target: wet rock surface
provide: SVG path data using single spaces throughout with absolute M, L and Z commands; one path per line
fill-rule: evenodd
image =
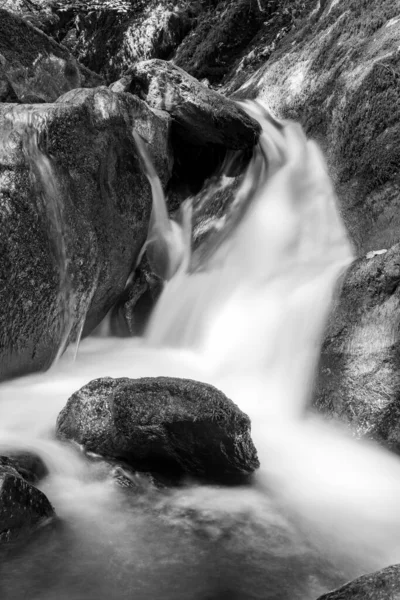
M 223 90 L 237 98 L 258 98 L 264 100 L 277 115 L 299 121 L 306 130 L 307 135 L 317 140 L 324 149 L 340 201 L 342 215 L 359 255 L 381 248 L 387 248 L 400 241 L 399 198 L 399 165 L 400 107 L 399 94 L 400 58 L 398 50 L 400 37 L 398 4 L 396 0 L 375 0 L 361 3 L 357 0 L 305 4 L 306 13 L 292 23 L 291 29 L 282 31 L 268 44 L 261 40 L 230 75 Z M 258 51 L 260 56 L 256 70 L 252 69 L 252 61 Z
M 29 535 L 30 532 L 40 524 L 54 516 L 54 510 L 47 498 L 41 491 L 31 485 L 21 477 L 20 473 L 10 465 L 4 464 L 4 460 L 0 460 L 0 544 L 12 541 L 19 538 Z
M 16 470 L 21 477 L 29 483 L 35 484 L 45 477 L 48 473 L 47 468 L 42 459 L 38 456 L 34 454 L 25 452 L 9 452 L 7 456 L 0 456 L 0 469 L 3 468 L 9 467 Z
M 400 339 L 399 324 L 400 296 L 400 244 L 386 251 L 371 254 L 354 262 L 339 282 L 339 293 L 332 310 L 324 337 L 315 391 L 314 406 L 325 415 L 336 418 L 350 425 L 359 437 L 367 435 L 388 445 L 396 451 L 400 451 L 399 407 L 400 379 Z
M 102 84 L 102 78 L 81 65 L 67 49 L 59 45 L 51 38 L 22 18 L 3 9 L 0 3 L 0 101 L 5 102 L 35 103 L 52 102 L 68 90 L 80 87 L 94 87 Z
M 339 589 L 319 597 L 318 600 L 398 600 L 400 597 L 400 565 L 395 565 L 371 574 L 365 575 L 345 585 Z
M 83 445 L 85 449 L 103 455 L 124 459 L 137 469 L 148 471 L 177 470 L 210 479 L 221 479 L 251 474 L 259 465 L 257 454 L 250 436 L 250 422 L 248 417 L 222 393 L 210 385 L 190 380 L 160 377 L 133 380 L 126 378 L 119 379 L 105 378 L 92 381 L 73 395 L 57 419 L 57 436 L 61 439 L 69 439 Z
M 94 328 L 108 311 L 124 289 L 146 237 L 152 202 L 150 187 L 143 173 L 131 132 L 133 127 L 145 139 L 162 180 L 168 179 L 170 166 L 168 147 L 169 118 L 167 114 L 151 110 L 140 100 L 130 95 L 113 93 L 105 88 L 94 90 L 79 90 L 71 92 L 54 104 L 35 106 L 0 104 L 0 129 L 4 132 L 0 155 L 0 297 L 2 309 L 0 316 L 0 379 L 21 373 L 48 368 L 65 341 L 76 339 L 84 323 L 86 333 Z

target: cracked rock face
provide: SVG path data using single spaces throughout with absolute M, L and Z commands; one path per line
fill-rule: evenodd
M 137 469 L 148 471 L 179 471 L 215 480 L 223 480 L 252 473 L 259 465 L 257 453 L 250 436 L 250 420 L 233 402 L 213 386 L 195 381 L 183 379 L 161 377 L 157 378 L 130 379 L 126 378 L 117 379 L 105 378 L 94 380 L 75 393 L 61 412 L 57 421 L 57 436 L 62 439 L 69 439 L 83 445 L 85 449 L 106 456 L 124 459 Z

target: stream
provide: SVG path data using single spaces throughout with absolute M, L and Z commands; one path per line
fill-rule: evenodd
M 54 506 L 58 519 L 36 531 L 24 545 L 11 545 L 0 550 L 0 600 L 157 600 L 310 600 L 358 575 L 400 561 L 400 464 L 397 458 L 371 444 L 356 442 L 342 426 L 325 422 L 310 410 L 312 387 L 323 330 L 340 274 L 353 258 L 322 155 L 315 143 L 307 140 L 297 124 L 275 124 L 258 104 L 244 107 L 263 127 L 260 143 L 238 195 L 247 200 L 228 236 L 221 237 L 201 264 L 191 269 L 188 256 L 166 285 L 142 338 L 89 337 L 81 342 L 75 357 L 75 348 L 69 348 L 49 371 L 0 384 L 0 454 L 13 449 L 32 451 L 43 459 L 50 473 L 39 485 Z M 189 478 L 175 486 L 157 486 L 147 474 L 125 474 L 132 486 L 117 486 L 114 474 L 124 471 L 97 456 L 87 456 L 80 448 L 55 440 L 55 420 L 71 394 L 96 377 L 179 376 L 215 384 L 249 416 L 261 467 L 246 486 L 208 485 Z

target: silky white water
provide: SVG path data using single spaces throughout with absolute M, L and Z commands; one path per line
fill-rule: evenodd
M 307 414 L 322 332 L 338 276 L 352 259 L 352 252 L 341 221 L 324 161 L 315 143 L 306 140 L 298 125 L 276 123 L 258 104 L 245 107 L 261 123 L 264 133 L 233 207 L 229 234 L 214 240 L 201 265 L 189 269 L 187 256 L 165 287 L 143 339 L 88 338 L 81 343 L 75 363 L 68 352 L 49 372 L 0 384 L 0 454 L 10 449 L 30 450 L 42 456 L 51 474 L 40 484 L 61 519 L 57 527 L 40 530 L 25 547 L 11 550 L 2 558 L 0 581 L 1 599 L 76 600 L 115 598 L 156 599 L 312 599 L 349 578 L 400 560 L 400 464 L 397 458 L 375 447 L 354 441 L 348 433 Z M 56 417 L 72 393 L 96 377 L 138 377 L 164 375 L 191 378 L 215 384 L 251 417 L 253 439 L 262 465 L 251 484 L 241 487 L 206 486 L 190 480 L 180 487 L 157 491 L 143 476 L 137 476 L 138 492 L 117 488 L 104 461 L 86 458 L 80 449 L 54 440 Z

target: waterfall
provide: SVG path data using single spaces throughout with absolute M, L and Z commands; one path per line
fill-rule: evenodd
M 378 448 L 354 441 L 347 433 L 309 414 L 309 399 L 324 325 L 339 273 L 352 261 L 352 252 L 322 155 L 315 142 L 307 140 L 299 125 L 275 120 L 264 106 L 248 102 L 242 107 L 262 125 L 260 141 L 226 218 L 225 228 L 205 240 L 206 247 L 191 252 L 186 240 L 187 230 L 169 222 L 161 188 L 142 147 L 142 157 L 157 200 L 148 245 L 153 244 L 154 265 L 160 264 L 167 281 L 143 339 L 90 338 L 82 342 L 74 365 L 62 358 L 49 372 L 5 383 L 0 386 L 0 453 L 15 447 L 34 451 L 46 460 L 51 474 L 41 485 L 66 527 L 58 543 L 51 537 L 13 557 L 2 584 L 4 598 L 22 599 L 28 588 L 32 598 L 80 600 L 85 597 L 151 600 L 161 595 L 167 599 L 239 598 L 281 600 L 311 600 L 335 583 L 400 559 L 400 465 L 398 459 Z M 95 377 L 141 377 L 162 375 L 186 377 L 212 383 L 234 400 L 251 418 L 253 438 L 262 464 L 252 487 L 228 488 L 202 485 L 190 481 L 181 489 L 149 492 L 126 499 L 110 484 L 106 463 L 87 459 L 77 448 L 66 447 L 54 439 L 55 418 L 72 393 Z M 159 248 L 167 252 L 167 261 L 159 263 Z M 44 161 L 41 177 L 48 178 L 49 164 Z M 16 583 L 13 572 L 23 573 Z

